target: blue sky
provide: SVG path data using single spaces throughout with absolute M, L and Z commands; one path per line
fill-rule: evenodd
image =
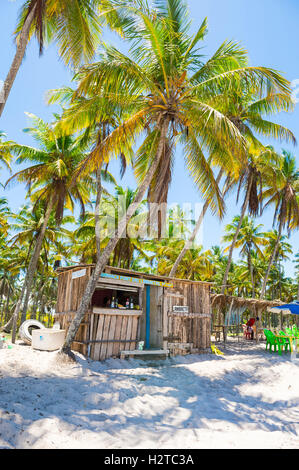
M 208 57 L 227 39 L 239 41 L 248 51 L 251 65 L 261 65 L 271 67 L 283 72 L 290 81 L 299 79 L 299 59 L 298 44 L 299 4 L 296 0 L 227 0 L 189 0 L 190 15 L 192 19 L 192 28 L 195 32 L 204 17 L 208 17 L 209 31 L 204 44 L 203 53 Z M 46 106 L 45 95 L 47 90 L 69 84 L 71 79 L 71 74 L 59 59 L 55 46 L 52 45 L 46 49 L 43 56 L 39 58 L 38 49 L 34 39 L 29 47 L 0 123 L 0 129 L 7 133 L 8 137 L 23 143 L 32 144 L 30 137 L 21 131 L 29 123 L 24 111 L 33 113 L 47 120 L 51 120 L 53 112 L 60 110 L 55 106 Z M 0 71 L 0 79 L 4 80 L 14 54 L 15 49 L 12 35 L 16 22 L 18 11 L 23 1 L 1 0 L 0 35 L 1 52 Z M 183 158 L 178 149 L 169 199 L 169 203 L 202 203 L 200 196 L 184 168 Z M 227 201 L 227 210 L 225 218 L 221 223 L 210 214 L 205 219 L 203 231 L 203 244 L 205 249 L 220 243 L 224 225 L 240 212 L 233 195 Z M 12 209 L 16 211 L 25 200 L 25 191 L 22 186 L 16 185 L 7 191 L 0 190 L 0 196 L 6 196 Z M 298 105 L 293 113 L 284 113 L 275 117 L 276 121 L 290 128 L 299 140 L 299 109 Z M 271 228 L 273 213 L 269 208 L 257 222 L 264 224 L 266 230 Z M 112 42 L 118 47 L 123 49 L 125 45 L 114 35 L 105 31 L 104 40 Z M 121 184 L 134 187 L 135 183 L 132 173 L 128 172 Z M 297 232 L 290 238 L 295 252 L 299 250 L 299 236 Z M 278 150 L 282 147 L 298 153 L 299 152 L 290 145 L 271 142 Z M 293 275 L 292 261 L 285 264 L 287 274 Z M 119 174 L 118 164 L 114 164 L 111 168 L 117 178 Z M 2 170 L 0 177 L 2 181 L 6 179 L 7 173 Z

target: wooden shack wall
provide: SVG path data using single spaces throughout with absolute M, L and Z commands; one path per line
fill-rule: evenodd
M 162 320 L 163 338 L 163 348 L 170 350 L 172 354 L 182 354 L 190 352 L 204 352 L 210 348 L 211 315 L 210 294 L 210 288 L 208 284 L 188 282 L 181 280 L 175 280 L 173 288 L 163 288 L 163 294 L 161 298 L 162 289 L 152 291 L 158 293 L 162 300 L 156 307 L 160 317 L 153 322 L 155 326 L 159 328 Z M 108 357 L 119 355 L 120 351 L 126 349 L 131 350 L 136 347 L 136 342 L 140 340 L 140 319 L 146 315 L 144 310 L 141 318 L 137 316 L 129 318 L 124 315 L 108 315 L 96 314 L 89 309 L 84 317 L 72 346 L 72 349 L 86 355 L 88 354 L 88 341 L 105 340 L 101 343 L 90 343 L 90 357 L 96 360 L 102 360 Z M 72 274 L 83 268 L 76 268 L 59 273 L 58 294 L 56 308 L 56 319 L 60 322 L 61 328 L 68 330 L 70 324 L 78 308 L 87 283 L 92 271 L 92 267 L 86 267 L 86 275 L 72 280 Z M 189 307 L 189 314 L 181 314 L 173 312 L 173 305 L 185 305 Z
M 114 310 L 110 312 L 104 312 L 99 308 L 97 312 L 91 314 L 91 322 L 89 338 L 92 342 L 90 344 L 90 357 L 94 360 L 103 360 L 110 357 L 119 357 L 121 351 L 135 350 L 137 346 L 138 334 L 138 328 L 140 313 L 124 313 L 121 311 Z
M 72 279 L 72 274 L 77 271 L 82 270 L 79 268 L 65 271 L 60 273 L 58 279 L 58 289 L 55 320 L 59 322 L 61 328 L 67 331 L 71 323 L 80 304 L 86 285 L 91 274 L 91 268 L 87 267 L 85 275 L 78 278 Z M 75 338 L 75 340 L 72 345 L 72 349 L 81 353 L 87 356 L 87 344 L 83 343 L 89 339 L 90 317 L 90 311 L 85 314 Z
M 211 316 L 210 293 L 210 286 L 207 284 L 202 284 L 183 281 L 178 280 L 174 282 L 174 287 L 171 289 L 165 289 L 164 298 L 164 347 L 167 347 L 173 355 L 194 352 L 204 352 L 209 350 L 211 345 L 210 337 L 211 331 Z M 189 313 L 178 313 L 173 311 L 173 306 L 188 306 Z

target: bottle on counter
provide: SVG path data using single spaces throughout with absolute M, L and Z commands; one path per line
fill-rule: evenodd
M 134 308 L 134 306 L 133 299 L 134 298 L 130 297 L 129 307 L 132 311 Z
M 115 301 L 115 307 L 113 308 L 119 308 L 118 303 L 118 298 L 116 298 Z
M 126 309 L 128 309 L 130 308 L 130 302 L 128 297 L 126 300 L 126 305 L 125 303 Z
M 112 297 L 111 304 L 111 308 L 115 308 L 115 301 L 114 297 Z

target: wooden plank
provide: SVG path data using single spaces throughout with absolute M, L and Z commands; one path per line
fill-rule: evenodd
M 90 333 L 89 338 L 92 340 L 96 339 L 97 331 L 97 327 L 100 316 L 92 315 L 92 330 Z M 94 358 L 94 354 L 95 346 L 94 344 L 90 344 L 90 357 L 93 358 Z
M 166 338 L 168 335 L 168 331 L 169 327 L 168 322 L 168 317 L 167 298 L 165 292 L 165 288 L 163 293 L 162 308 L 162 336 Z M 167 349 L 167 340 L 165 340 L 163 339 L 163 349 Z
M 114 339 L 116 340 L 120 340 L 121 336 L 121 332 L 122 320 L 123 320 L 122 316 L 116 316 L 115 336 Z M 118 356 L 120 351 L 120 343 L 115 343 L 113 347 L 113 351 L 112 352 L 113 356 Z
M 111 315 L 110 326 L 109 324 L 108 340 L 114 340 L 115 338 L 116 323 L 117 317 L 116 315 L 112 316 Z M 111 342 L 107 344 L 106 358 L 112 357 L 113 349 L 114 344 Z
M 96 307 L 93 307 L 93 313 L 103 315 L 101 314 L 107 315 L 111 315 L 116 316 L 114 315 L 127 316 L 141 316 L 143 312 L 142 313 L 142 310 L 118 309 L 108 309 Z
M 132 327 L 132 323 L 133 319 L 131 315 L 130 317 L 128 317 L 127 331 L 126 338 L 126 339 L 130 340 L 131 339 Z M 125 345 L 125 349 L 130 349 L 130 343 L 126 343 Z
M 123 359 L 127 356 L 149 356 L 166 355 L 166 357 L 169 353 L 169 350 L 163 350 L 165 349 L 161 350 L 137 350 L 131 351 L 133 350 L 127 350 L 121 351 L 121 359 Z
M 104 319 L 103 331 L 102 338 L 103 340 L 107 340 L 109 335 L 110 327 L 110 323 L 112 316 L 107 315 L 103 315 Z M 107 343 L 103 343 L 101 346 L 100 356 L 100 360 L 102 360 L 106 359 L 107 349 Z
M 136 347 L 137 339 L 137 335 L 138 321 L 139 321 L 138 317 L 136 317 L 132 319 L 132 328 L 131 339 L 136 340 L 135 343 L 131 343 L 130 350 L 134 350 Z
M 172 282 L 168 282 L 148 279 L 144 277 L 135 277 L 125 276 L 118 274 L 102 273 L 99 280 L 99 283 L 102 278 L 106 280 L 109 279 L 121 281 L 129 282 L 135 285 L 141 284 L 141 285 L 145 284 L 163 287 L 173 287 L 173 283 Z
M 71 277 L 71 273 L 68 273 L 67 275 L 67 279 L 66 290 L 67 288 L 66 295 L 66 310 L 68 311 L 72 310 L 71 307 L 71 284 L 72 280 Z
M 184 349 L 185 348 L 193 348 L 193 343 L 189 343 L 185 342 L 187 343 L 168 343 L 169 345 L 169 349 L 172 348 Z
M 167 295 L 168 297 L 181 299 L 185 301 L 188 299 L 185 296 L 185 295 L 177 293 L 168 293 Z
M 122 317 L 122 321 L 121 332 L 120 339 L 124 341 L 121 343 L 120 344 L 120 350 L 121 352 L 124 348 L 125 350 L 125 340 L 127 336 L 127 330 L 128 318 L 130 317 Z
M 211 318 L 206 320 L 207 324 L 206 335 L 206 348 L 211 348 Z
M 170 316 L 180 317 L 189 318 L 211 318 L 211 316 L 210 314 L 192 313 L 175 312 L 169 311 L 168 314 Z
M 124 287 L 132 287 L 136 289 L 136 293 L 138 288 L 143 288 L 143 283 L 139 280 L 134 282 L 130 281 L 121 280 L 117 279 L 103 278 L 101 277 L 98 281 L 101 286 L 104 284 L 111 285 L 117 287 L 117 286 Z
M 204 321 L 203 319 L 199 319 L 199 343 L 198 347 L 201 349 L 205 348 L 204 337 L 204 324 L 203 326 Z
M 105 319 L 104 315 L 100 315 L 98 318 L 97 325 L 96 334 L 93 339 L 100 340 L 102 339 L 103 331 L 104 319 Z M 93 357 L 94 360 L 100 360 L 101 345 L 100 344 L 96 344 L 93 349 L 94 350 Z

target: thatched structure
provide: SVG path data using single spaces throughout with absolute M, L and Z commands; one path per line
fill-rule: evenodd
M 211 303 L 212 307 L 216 307 L 218 310 L 223 309 L 223 310 L 228 309 L 235 311 L 237 310 L 240 311 L 250 310 L 254 315 L 258 312 L 266 311 L 268 307 L 275 307 L 284 304 L 279 300 L 271 301 L 267 300 L 263 300 L 251 298 L 238 297 L 221 294 L 211 294 Z
M 257 319 L 256 325 L 257 331 L 256 338 L 257 342 L 259 335 L 263 336 L 263 329 L 261 323 L 261 314 L 267 311 L 268 308 L 278 306 L 284 304 L 279 300 L 273 301 L 231 296 L 222 294 L 211 294 L 211 307 L 216 309 L 218 315 L 223 318 L 224 322 L 223 329 L 224 341 L 226 341 L 226 336 L 227 328 L 231 328 L 232 323 L 237 327 L 237 333 L 239 332 L 240 320 L 243 314 L 246 310 L 250 311 L 252 317 Z

